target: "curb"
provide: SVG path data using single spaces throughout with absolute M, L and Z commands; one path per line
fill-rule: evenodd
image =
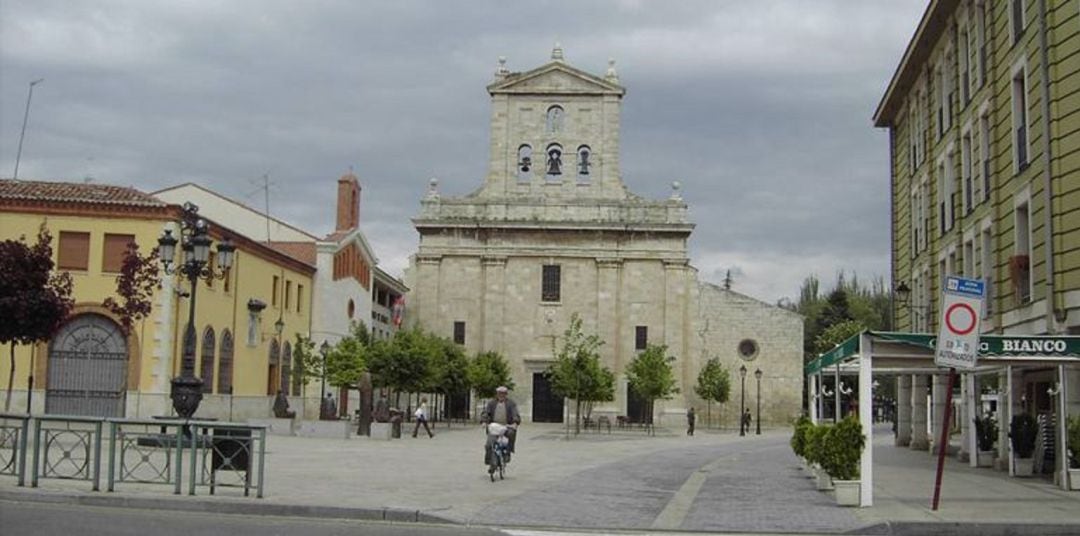
M 419 510 L 409 510 L 384 507 L 380 508 L 355 508 L 328 506 L 299 505 L 257 502 L 240 502 L 200 499 L 190 499 L 155 497 L 137 497 L 117 495 L 105 495 L 62 492 L 40 492 L 0 490 L 0 500 L 60 504 L 72 504 L 84 506 L 214 513 L 225 514 L 263 516 L 304 517 L 327 519 L 353 519 L 404 523 L 460 524 L 456 521 Z
M 941 536 L 1072 536 L 1080 533 L 1080 523 L 1074 524 L 1052 523 L 1053 524 L 999 522 L 995 523 L 942 521 L 938 522 L 917 522 L 898 521 L 878 523 L 846 532 L 844 534 L 872 536 L 922 536 L 926 535 Z

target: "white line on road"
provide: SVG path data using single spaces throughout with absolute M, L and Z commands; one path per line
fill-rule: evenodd
M 677 530 L 681 527 L 709 473 L 718 467 L 720 463 L 735 455 L 734 454 L 721 457 L 701 467 L 692 474 L 674 495 L 652 524 L 652 529 L 669 530 Z

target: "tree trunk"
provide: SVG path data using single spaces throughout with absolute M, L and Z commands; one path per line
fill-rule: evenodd
M 4 412 L 9 412 L 13 387 L 13 381 L 16 367 L 15 358 L 15 341 L 11 341 L 10 346 L 10 365 L 6 396 L 5 399 Z
M 581 403 L 580 399 L 575 399 L 576 412 L 575 417 L 575 435 L 580 434 L 581 416 Z

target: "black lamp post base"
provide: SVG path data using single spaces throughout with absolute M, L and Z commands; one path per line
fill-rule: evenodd
M 203 397 L 202 387 L 203 383 L 202 379 L 197 377 L 189 377 L 179 376 L 171 379 L 171 391 L 170 396 L 172 400 L 174 409 L 179 417 L 183 419 L 190 419 L 198 408 Z

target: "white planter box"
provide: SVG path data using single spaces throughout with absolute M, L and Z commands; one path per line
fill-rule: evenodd
M 817 489 L 821 491 L 833 490 L 833 483 L 831 477 L 823 470 L 825 469 L 818 468 L 816 474 L 816 479 Z
M 977 467 L 992 467 L 994 462 L 995 452 L 996 451 L 991 450 L 987 451 L 977 451 Z
M 269 435 L 290 436 L 295 435 L 295 419 L 273 418 L 252 418 L 247 420 L 248 425 L 249 424 L 266 426 L 268 436 Z
M 374 440 L 390 440 L 392 431 L 390 423 L 386 423 L 372 422 L 370 428 L 370 438 Z
M 1068 469 L 1069 481 L 1069 489 L 1073 491 L 1080 491 L 1080 469 Z
M 1034 458 L 1015 458 L 1014 463 L 1014 475 L 1017 477 L 1031 477 L 1033 473 Z
M 303 437 L 328 438 L 335 439 L 351 439 L 351 421 L 301 421 L 296 429 L 296 435 Z
M 861 480 L 844 481 L 840 480 L 834 480 L 833 483 L 835 490 L 835 496 L 838 506 L 860 506 Z

